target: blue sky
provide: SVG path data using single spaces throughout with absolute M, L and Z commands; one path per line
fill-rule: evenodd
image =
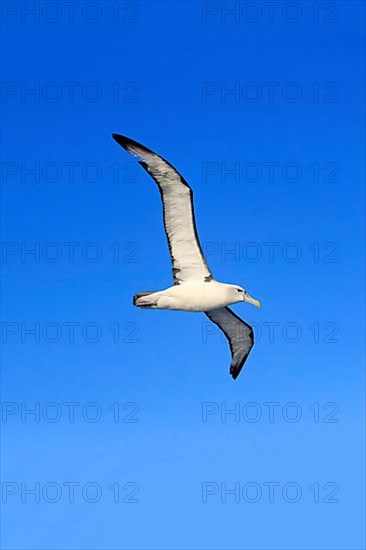
M 272 13 L 264 2 L 102 2 L 76 4 L 73 14 L 64 3 L 40 2 L 36 15 L 29 13 L 36 3 L 3 2 L 2 64 L 3 322 L 2 419 L 3 549 L 364 549 L 363 508 L 363 418 L 364 400 L 363 335 L 364 27 L 363 2 L 281 2 Z M 193 186 L 198 232 L 215 278 L 242 285 L 263 304 L 260 310 L 242 304 L 233 309 L 256 328 L 257 343 L 236 383 L 228 375 L 230 356 L 227 344 L 202 314 L 137 310 L 131 303 L 135 291 L 165 288 L 171 284 L 170 262 L 163 229 L 159 194 L 152 180 L 111 138 L 112 131 L 132 137 L 168 158 Z

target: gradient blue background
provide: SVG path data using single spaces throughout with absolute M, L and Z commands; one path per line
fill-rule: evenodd
M 104 496 L 94 505 L 77 497 L 72 505 L 64 495 L 58 503 L 21 501 L 18 493 L 3 505 L 2 546 L 7 549 L 363 549 L 363 290 L 364 6 L 363 2 L 338 2 L 337 23 L 325 23 L 325 3 L 320 3 L 320 23 L 315 23 L 309 2 L 300 2 L 302 17 L 294 24 L 277 14 L 272 24 L 265 15 L 255 24 L 214 15 L 203 23 L 201 2 L 139 2 L 134 22 L 114 23 L 110 2 L 103 2 L 101 20 L 93 24 L 82 19 L 77 9 L 74 23 L 68 23 L 66 12 L 58 23 L 22 21 L 18 12 L 3 24 L 3 81 L 27 83 L 97 82 L 104 92 L 100 102 L 88 103 L 78 94 L 73 104 L 64 96 L 57 102 L 22 100 L 19 94 L 3 98 L 3 163 L 96 162 L 103 170 L 99 182 L 84 181 L 79 170 L 72 184 L 64 173 L 58 182 L 22 180 L 19 173 L 3 179 L 3 241 L 21 243 L 97 242 L 104 254 L 97 263 L 86 262 L 78 253 L 74 262 L 21 260 L 19 254 L 6 258 L 3 265 L 3 320 L 15 323 L 96 322 L 104 329 L 98 343 L 84 342 L 79 333 L 71 344 L 64 332 L 59 342 L 22 343 L 19 334 L 9 337 L 3 348 L 3 400 L 28 403 L 98 402 L 104 414 L 98 423 L 84 422 L 78 414 L 75 422 L 21 422 L 18 414 L 3 421 L 3 482 L 99 482 Z M 119 162 L 124 176 L 132 159 L 111 140 L 112 131 L 128 135 L 161 153 L 179 168 L 194 189 L 198 228 L 202 242 L 229 247 L 255 241 L 264 253 L 256 263 L 214 253 L 207 257 L 216 278 L 244 285 L 263 305 L 260 311 L 245 305 L 234 306 L 235 312 L 264 329 L 239 379 L 234 383 L 228 375 L 229 351 L 217 332 L 204 340 L 206 317 L 197 314 L 136 310 L 130 302 L 135 291 L 162 288 L 171 284 L 170 263 L 162 225 L 159 194 L 146 173 L 137 170 L 132 181 L 115 181 L 112 166 Z M 298 503 L 287 503 L 279 493 L 271 504 L 265 492 L 258 503 L 220 501 L 220 494 L 201 501 L 201 485 L 204 481 L 233 483 L 297 482 L 304 492 Z M 201 169 L 204 162 L 259 162 L 298 162 L 304 170 L 300 181 L 291 184 L 278 175 L 272 184 L 264 177 L 254 184 L 217 174 L 204 180 Z M 271 104 L 265 97 L 254 103 L 213 96 L 202 102 L 202 82 L 226 83 L 269 82 L 298 82 L 304 95 L 299 102 L 289 104 L 278 92 Z M 230 408 L 255 401 L 264 414 L 258 422 L 234 421 L 232 416 L 221 422 L 219 413 L 202 422 L 202 402 L 214 402 Z M 113 503 L 108 486 L 117 481 L 139 483 L 139 504 Z M 264 402 L 298 403 L 303 417 L 296 424 L 284 420 L 280 413 L 269 423 Z M 114 423 L 108 407 L 115 402 L 138 402 L 138 423 Z M 333 482 L 339 486 L 338 503 L 313 502 L 310 484 Z M 339 166 L 338 181 L 315 183 L 309 165 L 335 162 Z M 339 87 L 335 103 L 313 102 L 312 83 L 336 82 Z M 338 422 L 315 422 L 309 406 L 336 402 Z M 115 102 L 110 87 L 117 81 L 139 87 L 133 101 Z M 130 332 L 125 323 L 132 323 L 139 341 L 114 343 L 108 326 L 119 321 L 123 340 Z M 285 261 L 280 252 L 288 242 L 296 242 L 303 253 L 299 262 Z M 289 322 L 297 323 L 303 332 L 299 341 L 291 344 L 279 332 Z M 268 261 L 263 242 L 280 242 L 274 262 Z M 337 243 L 336 262 L 325 262 L 324 244 Z M 338 325 L 337 342 L 326 343 L 326 322 Z M 281 323 L 273 343 L 268 339 L 265 322 Z M 122 260 L 115 264 L 110 246 L 121 242 Z M 316 263 L 310 247 L 319 242 L 321 259 Z M 320 341 L 315 343 L 311 326 L 320 325 Z

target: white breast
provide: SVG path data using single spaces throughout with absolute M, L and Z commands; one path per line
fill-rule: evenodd
M 200 282 L 189 282 L 174 286 L 161 292 L 158 301 L 157 307 L 160 309 L 165 309 L 189 311 L 193 311 L 200 312 L 223 307 L 229 304 L 228 295 L 224 284 L 214 281 L 204 283 Z

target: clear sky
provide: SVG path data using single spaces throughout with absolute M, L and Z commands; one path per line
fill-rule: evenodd
M 319 549 L 363 549 L 363 333 L 364 29 L 364 2 L 106 2 L 2 2 L 2 60 L 3 319 L 3 469 L 3 516 L 2 547 L 6 549 Z M 193 186 L 198 230 L 212 272 L 218 280 L 240 284 L 263 303 L 260 310 L 245 304 L 234 306 L 235 312 L 255 327 L 256 344 L 237 382 L 229 377 L 230 352 L 227 344 L 203 314 L 137 310 L 131 303 L 135 291 L 162 289 L 171 284 L 170 261 L 164 235 L 159 194 L 154 182 L 111 138 L 112 131 L 130 136 L 164 155 Z

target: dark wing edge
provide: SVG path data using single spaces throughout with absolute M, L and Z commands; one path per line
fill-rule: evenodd
M 206 316 L 215 324 L 220 328 L 228 340 L 232 356 L 232 361 L 230 367 L 230 374 L 235 381 L 240 373 L 245 363 L 254 344 L 254 336 L 252 327 L 235 314 L 231 309 L 226 307 L 207 311 L 205 312 Z
M 128 152 L 139 158 L 137 153 L 133 151 L 134 146 L 150 155 L 157 157 L 167 165 L 175 174 L 179 179 L 182 185 L 188 188 L 192 214 L 192 223 L 194 235 L 196 242 L 198 251 L 201 257 L 203 264 L 207 270 L 208 274 L 205 278 L 205 282 L 208 282 L 214 279 L 203 252 L 199 238 L 195 218 L 195 214 L 193 196 L 193 190 L 185 179 L 170 162 L 150 149 L 138 142 L 130 138 L 112 132 L 112 136 L 115 141 Z M 174 285 L 178 285 L 182 282 L 177 276 L 177 271 L 174 267 L 175 259 L 173 253 L 173 247 L 170 237 L 166 228 L 165 213 L 164 191 L 159 181 L 154 175 L 147 162 L 143 160 L 139 160 L 138 162 L 152 178 L 156 183 L 158 187 L 163 207 L 164 233 L 165 232 L 172 265 L 173 277 Z
M 131 150 L 135 147 L 144 151 L 148 154 L 158 157 L 172 169 L 180 179 L 182 184 L 189 188 L 192 192 L 192 190 L 188 183 L 184 178 L 177 170 L 168 160 L 163 157 L 140 143 L 136 141 L 131 138 L 126 137 L 116 133 L 112 133 L 113 139 L 128 152 L 139 158 L 139 155 Z M 160 184 L 154 177 L 148 169 L 148 164 L 143 161 L 139 161 L 139 163 L 153 178 L 156 182 L 160 189 Z
M 213 276 L 204 255 L 199 238 L 195 218 L 195 214 L 193 196 L 193 191 L 187 182 L 171 164 L 162 157 L 159 157 L 173 169 L 179 177 L 183 185 L 185 185 L 189 190 L 189 194 L 191 203 L 192 215 L 192 222 L 195 240 L 196 240 L 198 250 L 203 263 L 208 271 L 209 275 L 204 278 L 205 282 L 213 281 Z M 154 180 L 157 183 L 163 208 L 164 230 L 166 237 L 172 265 L 173 277 L 174 285 L 178 285 L 182 282 L 177 275 L 177 271 L 174 267 L 175 259 L 173 253 L 173 248 L 167 229 L 166 231 L 165 211 L 164 192 L 158 181 L 149 169 L 148 164 L 144 161 L 138 161 L 138 162 Z

